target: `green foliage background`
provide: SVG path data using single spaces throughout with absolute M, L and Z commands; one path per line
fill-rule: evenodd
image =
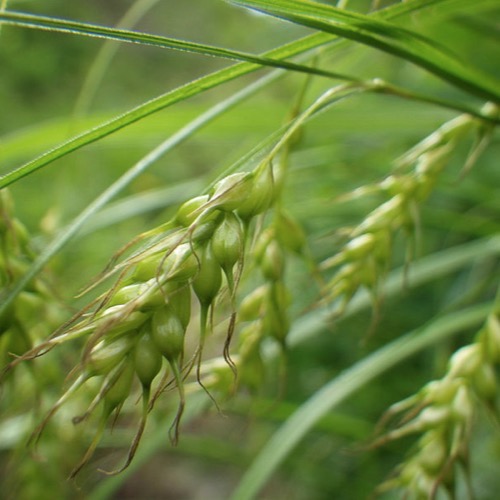
M 409 92 L 406 98 L 372 91 L 354 93 L 319 112 L 304 124 L 289 145 L 288 173 L 282 203 L 304 229 L 313 262 L 319 264 L 341 251 L 347 228 L 356 226 L 385 199 L 381 193 L 340 203 L 339 198 L 362 186 L 378 183 L 393 171 L 396 159 L 446 122 L 466 111 L 480 117 L 487 100 L 498 107 L 483 119 L 491 128 L 488 145 L 470 171 L 462 170 L 474 142 L 473 133 L 460 141 L 429 198 L 420 207 L 417 244 L 413 246 L 415 231 L 394 233 L 390 270 L 379 291 L 380 307 L 375 309 L 366 290 L 357 294 L 340 319 L 329 315 L 339 302 L 325 306 L 306 262 L 295 255 L 287 259 L 286 283 L 292 294 L 290 343 L 286 356 L 286 385 L 282 387 L 283 363 L 273 345 L 268 349 L 264 384 L 256 394 L 245 389 L 220 402 L 222 415 L 197 391 L 190 397 L 178 447 L 171 447 L 167 437 L 173 409 L 167 404 L 154 410 L 135 460 L 123 474 L 109 478 L 96 471 L 120 462 L 134 433 L 133 409 L 128 423 L 106 434 L 96 456 L 75 483 L 65 480 L 93 436 L 91 425 L 80 433 L 73 430 L 71 408 L 44 435 L 40 445 L 41 460 L 31 455 L 24 443 L 43 413 L 29 408 L 49 408 L 59 393 L 64 378 L 79 357 L 78 346 L 63 346 L 55 367 L 36 389 L 18 390 L 31 403 L 21 409 L 2 402 L 0 430 L 0 481 L 10 485 L 7 498 L 226 498 L 365 499 L 413 449 L 414 437 L 371 449 L 377 422 L 390 405 L 415 393 L 430 380 L 442 378 L 452 352 L 471 342 L 491 309 L 497 288 L 500 220 L 498 114 L 500 94 L 499 4 L 493 1 L 374 2 L 355 0 L 337 3 L 349 12 L 364 13 L 396 4 L 409 11 L 393 20 L 396 25 L 429 38 L 431 46 L 399 34 L 388 45 L 407 47 L 430 62 L 442 46 L 460 57 L 464 67 L 439 66 L 462 78 L 455 82 L 413 65 L 407 56 L 397 57 L 360 42 L 355 18 L 346 19 L 355 40 L 324 44 L 294 62 L 367 82 L 377 77 Z M 74 298 L 104 267 L 119 247 L 171 218 L 181 202 L 199 194 L 265 139 L 279 139 L 290 120 L 312 103 L 339 80 L 285 69 L 279 77 L 190 135 L 133 180 L 100 210 L 90 210 L 82 226 L 75 224 L 96 197 L 160 143 L 235 93 L 248 89 L 274 68 L 265 68 L 224 83 L 150 115 L 17 178 L 16 169 L 77 135 L 167 92 L 236 63 L 225 58 L 16 26 L 18 20 L 4 16 L 0 36 L 0 188 L 8 188 L 15 203 L 15 216 L 28 228 L 35 250 L 48 258 L 44 269 L 59 300 L 61 322 L 90 301 L 88 296 Z M 319 11 L 311 18 L 300 2 L 142 1 L 31 2 L 10 0 L 7 9 L 113 27 L 128 10 L 138 17 L 129 29 L 257 55 L 327 28 Z M 497 472 L 500 455 L 497 421 L 478 403 L 471 448 L 472 486 L 478 499 L 492 498 L 500 485 Z M 293 23 L 239 8 L 234 3 L 278 9 L 297 8 Z M 116 50 L 103 65 L 102 80 L 86 83 L 103 43 Z M 251 277 L 241 283 L 240 300 L 259 283 Z M 466 498 L 466 479 L 459 473 L 455 498 Z M 261 156 L 255 154 L 239 167 L 252 170 Z M 0 298 L 8 301 L 12 289 L 6 286 Z M 20 365 L 21 377 L 31 378 L 30 370 Z M 51 361 L 37 360 L 46 373 Z M 106 284 L 91 292 L 91 297 L 105 290 Z M 408 263 L 408 248 L 416 250 Z M 412 4 L 422 8 L 410 13 Z

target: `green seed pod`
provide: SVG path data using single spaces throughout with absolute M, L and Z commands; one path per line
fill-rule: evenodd
M 233 213 L 228 212 L 222 222 L 214 233 L 212 240 L 212 248 L 214 257 L 223 269 L 231 270 L 236 263 L 242 256 L 244 244 L 243 228 L 239 219 Z
M 494 400 L 498 392 L 497 376 L 492 365 L 486 362 L 483 362 L 474 373 L 473 378 L 473 386 L 479 396 L 489 402 Z
M 184 344 L 185 330 L 178 316 L 168 306 L 155 312 L 152 317 L 151 332 L 152 339 L 158 349 L 165 358 L 171 363 L 177 362 L 182 358 L 184 351 Z
M 304 248 L 306 244 L 306 237 L 301 225 L 289 215 L 280 210 L 275 226 L 276 228 L 276 237 L 282 246 L 286 249 L 297 254 L 301 254 L 304 252 Z
M 176 282 L 168 282 L 163 286 L 163 291 L 166 295 L 168 299 L 168 306 L 179 319 L 184 329 L 186 329 L 189 324 L 191 317 L 191 290 L 190 286 Z
M 200 260 L 198 273 L 193 280 L 192 285 L 194 291 L 202 305 L 209 306 L 213 301 L 217 295 L 220 289 L 222 280 L 221 273 L 221 268 L 214 256 L 211 245 L 206 245 L 201 251 L 199 257 Z
M 269 335 L 274 338 L 284 347 L 289 328 L 289 321 L 287 313 L 287 310 L 290 300 L 289 294 L 282 282 L 274 282 L 270 288 L 266 308 L 266 312 L 263 319 L 263 328 L 267 335 Z
M 243 220 L 247 220 L 267 210 L 273 203 L 275 196 L 275 184 L 272 169 L 272 165 L 268 164 L 262 168 L 256 170 L 249 192 L 244 201 L 238 206 L 237 213 Z
M 135 265 L 130 281 L 135 284 L 138 282 L 144 282 L 155 278 L 161 274 L 163 266 L 164 254 L 159 252 L 147 256 L 142 259 Z
M 238 373 L 238 383 L 243 385 L 255 394 L 262 388 L 264 383 L 265 367 L 261 354 L 262 330 L 262 325 L 260 321 L 254 321 L 241 331 L 239 341 L 239 357 L 240 359 Z
M 283 252 L 279 244 L 276 240 L 271 240 L 267 246 L 261 260 L 260 264 L 262 272 L 266 280 L 273 281 L 279 280 L 283 277 L 285 260 Z
M 180 225 L 184 227 L 187 227 L 191 225 L 201 213 L 202 211 L 201 207 L 207 203 L 209 199 L 209 195 L 202 195 L 191 199 L 182 204 L 177 213 L 175 217 L 175 221 Z
M 242 205 L 249 195 L 253 181 L 253 173 L 234 173 L 222 179 L 216 183 L 213 189 L 213 192 L 210 198 L 210 202 L 215 207 L 224 211 L 233 211 Z
M 345 246 L 342 252 L 346 261 L 355 262 L 359 260 L 363 259 L 370 255 L 373 250 L 375 246 L 376 242 L 375 236 L 371 233 L 365 233 L 350 240 Z
M 117 305 L 108 308 L 95 320 L 95 330 L 97 331 L 102 328 L 106 332 L 106 336 L 111 337 L 117 337 L 125 333 L 137 330 L 150 316 L 150 314 L 135 310 L 128 313 L 126 305 Z
M 145 331 L 138 340 L 133 353 L 134 364 L 136 373 L 143 386 L 149 387 L 161 368 L 162 364 L 162 356 L 152 338 L 150 332 Z
M 445 464 L 448 457 L 448 451 L 445 437 L 441 431 L 430 431 L 425 434 L 420 444 L 421 448 L 418 453 L 417 458 L 421 467 L 431 474 L 436 474 L 442 469 Z
M 262 316 L 266 299 L 268 295 L 269 285 L 267 284 L 259 287 L 249 294 L 245 298 L 241 303 L 238 309 L 238 315 L 239 321 L 254 321 Z
M 144 288 L 142 284 L 131 284 L 120 288 L 115 292 L 107 304 L 108 307 L 125 304 L 131 301 L 135 300 L 144 292 Z
M 169 280 L 182 281 L 186 281 L 193 277 L 198 272 L 198 261 L 193 253 L 191 243 L 183 243 L 185 244 L 178 245 L 166 258 L 164 262 L 165 275 Z
M 456 351 L 450 359 L 448 371 L 448 376 L 452 378 L 465 377 L 471 376 L 483 362 L 482 358 L 481 347 L 479 344 L 475 343 L 463 347 Z
M 474 404 L 472 396 L 471 391 L 467 385 L 463 384 L 459 388 L 455 397 L 452 403 L 453 414 L 456 419 L 460 422 L 466 425 L 470 425 L 472 421 L 474 413 Z
M 233 213 L 228 212 L 224 220 L 214 233 L 211 243 L 214 256 L 217 261 L 225 273 L 229 289 L 232 295 L 234 289 L 233 268 L 236 263 L 243 258 L 244 246 L 244 234 L 242 225 L 239 219 Z
M 484 338 L 483 342 L 484 348 L 484 356 L 493 363 L 497 363 L 500 362 L 500 322 L 498 316 L 493 313 L 488 316 L 486 324 L 483 328 L 480 335 Z
M 128 335 L 116 338 L 112 340 L 106 337 L 100 340 L 96 345 L 92 347 L 90 351 L 83 361 L 85 368 L 89 374 L 96 375 L 104 375 L 110 372 L 116 366 L 120 363 L 132 348 L 136 340 L 133 336 Z
M 219 223 L 219 217 L 217 216 L 210 220 L 197 223 L 192 232 L 191 237 L 191 242 L 199 244 L 204 242 L 211 238 Z M 219 211 L 214 211 L 214 216 L 222 213 Z
M 105 403 L 109 408 L 113 409 L 121 405 L 128 397 L 130 393 L 135 372 L 133 360 L 127 357 L 123 361 L 124 365 L 113 384 L 106 393 L 104 397 Z

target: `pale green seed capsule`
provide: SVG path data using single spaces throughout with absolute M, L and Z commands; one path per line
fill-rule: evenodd
M 185 330 L 178 316 L 167 306 L 157 311 L 153 314 L 151 328 L 151 334 L 153 341 L 163 356 L 171 363 L 177 363 L 180 358 L 182 358 L 184 351 L 184 344 Z
M 429 473 L 431 474 L 435 474 L 439 472 L 445 464 L 448 457 L 448 452 L 445 437 L 441 431 L 430 431 L 425 434 L 421 442 L 421 448 L 418 453 L 417 458 L 419 465 Z
M 365 258 L 370 255 L 374 248 L 376 243 L 376 237 L 371 233 L 366 233 L 354 238 L 347 243 L 344 248 L 342 252 L 346 261 L 357 261 Z
M 263 274 L 266 280 L 275 281 L 282 279 L 284 271 L 285 259 L 283 251 L 276 240 L 272 240 L 267 246 L 261 260 L 260 265 Z
M 162 355 L 159 350 L 150 333 L 151 332 L 145 331 L 138 340 L 133 353 L 135 370 L 138 377 L 144 387 L 149 387 L 161 368 L 162 364 Z
M 214 256 L 222 268 L 231 270 L 234 265 L 242 256 L 244 243 L 243 229 L 240 220 L 232 213 L 228 212 L 222 222 L 214 233 L 212 240 L 212 248 Z
M 92 347 L 89 353 L 83 361 L 86 371 L 91 375 L 104 375 L 108 373 L 122 361 L 133 347 L 136 340 L 133 336 L 127 335 L 110 340 L 109 338 L 105 337 Z
M 191 279 L 198 271 L 198 261 L 193 253 L 191 243 L 185 243 L 177 246 L 166 258 L 164 264 L 164 272 L 167 279 L 182 282 Z
M 130 312 L 127 309 L 127 305 L 118 305 L 107 308 L 95 321 L 95 330 L 98 331 L 102 328 L 108 337 L 117 337 L 125 333 L 135 331 L 150 317 L 150 314 L 145 312 L 141 312 L 137 310 Z
M 131 391 L 134 374 L 135 373 L 133 360 L 129 358 L 124 358 L 124 368 L 118 376 L 117 379 L 106 393 L 104 397 L 105 403 L 109 408 L 115 408 L 122 404 L 128 397 Z
M 297 254 L 302 254 L 306 243 L 306 237 L 304 231 L 297 221 L 287 214 L 282 211 L 281 210 L 275 224 L 276 230 L 276 236 L 281 245 L 286 249 Z
M 288 334 L 290 326 L 287 310 L 290 300 L 288 292 L 282 282 L 274 282 L 270 288 L 269 291 L 265 314 L 263 318 L 263 328 L 267 335 L 269 335 L 277 340 L 281 345 L 285 345 L 286 338 Z
M 184 283 L 180 283 L 175 281 L 167 281 L 162 287 L 162 293 L 168 303 L 168 307 L 179 319 L 185 330 L 189 324 L 191 317 L 191 289 L 189 285 Z
M 238 317 L 239 321 L 252 321 L 261 317 L 263 313 L 265 303 L 269 289 L 269 285 L 267 284 L 259 287 L 245 297 L 238 308 Z
M 210 200 L 212 206 L 225 211 L 232 211 L 240 207 L 249 196 L 253 179 L 253 173 L 235 173 L 224 178 L 215 184 Z
M 144 291 L 144 287 L 140 284 L 132 284 L 120 288 L 116 291 L 107 304 L 108 307 L 118 305 L 122 305 L 137 299 Z
M 271 163 L 255 172 L 255 175 L 252 181 L 248 195 L 240 205 L 237 210 L 238 215 L 244 220 L 247 220 L 257 215 L 266 211 L 272 204 L 275 198 L 275 185 Z
M 131 281 L 135 283 L 148 281 L 159 276 L 163 269 L 164 253 L 154 253 L 156 254 L 149 255 L 140 260 L 135 266 L 131 277 Z
M 199 252 L 199 257 L 200 261 L 199 266 L 199 270 L 192 283 L 193 290 L 197 296 L 201 304 L 205 306 L 212 304 L 220 289 L 222 281 L 221 268 L 214 256 L 211 245 L 207 245 L 204 249 Z
M 176 223 L 184 227 L 190 226 L 203 211 L 202 207 L 207 203 L 209 199 L 209 195 L 202 195 L 191 199 L 182 204 L 177 213 L 175 217 Z
M 482 358 L 481 347 L 478 343 L 465 346 L 456 351 L 450 359 L 448 371 L 448 376 L 454 378 L 463 377 L 461 376 L 467 377 L 473 374 L 483 362 Z
M 489 363 L 483 362 L 474 373 L 473 378 L 473 386 L 480 397 L 488 401 L 493 401 L 498 393 L 498 388 L 497 377 L 493 366 Z

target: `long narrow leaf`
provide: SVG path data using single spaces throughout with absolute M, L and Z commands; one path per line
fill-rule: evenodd
M 302 25 L 346 38 L 400 57 L 417 65 L 448 82 L 478 97 L 500 103 L 500 82 L 472 67 L 463 63 L 448 50 L 441 47 L 419 34 L 390 23 L 370 16 L 349 12 L 335 7 L 302 0 L 229 0 L 234 3 Z
M 259 56 L 239 51 L 171 38 L 145 33 L 96 25 L 80 22 L 19 12 L 8 11 L 0 13 L 0 23 L 27 28 L 87 36 L 116 41 L 133 43 L 177 50 L 256 64 L 333 78 L 352 80 L 349 76 L 343 75 L 282 60 L 276 60 L 271 57 Z
M 0 177 L 0 189 L 7 186 L 73 151 L 96 141 L 169 106 L 210 89 L 260 69 L 260 65 L 248 63 L 239 63 L 196 80 L 167 93 L 161 95 L 67 141 L 8 173 Z M 266 53 L 266 57 L 276 59 L 285 59 L 308 51 L 335 40 L 335 36 L 320 32 L 290 43 Z M 411 0 L 377 12 L 374 16 L 384 19 L 389 19 L 407 15 L 434 5 L 438 0 Z

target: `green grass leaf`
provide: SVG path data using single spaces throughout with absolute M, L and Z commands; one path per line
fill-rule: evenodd
M 470 65 L 463 62 L 448 49 L 417 33 L 380 19 L 375 19 L 374 15 L 364 15 L 322 4 L 301 0 L 231 0 L 232 3 L 246 7 L 305 26 L 354 41 L 399 57 L 425 69 L 449 83 L 478 97 L 500 103 L 500 82 L 496 81 L 489 74 L 484 74 Z M 449 2 L 443 1 L 436 4 Z
M 192 42 L 146 33 L 123 29 L 114 28 L 86 23 L 19 12 L 8 11 L 0 13 L 0 23 L 27 28 L 93 37 L 109 40 L 147 45 L 163 48 L 177 50 L 238 61 L 243 61 L 255 64 L 333 78 L 352 80 L 349 76 L 289 62 L 284 60 L 278 60 L 268 56 L 259 56 L 239 51 Z

